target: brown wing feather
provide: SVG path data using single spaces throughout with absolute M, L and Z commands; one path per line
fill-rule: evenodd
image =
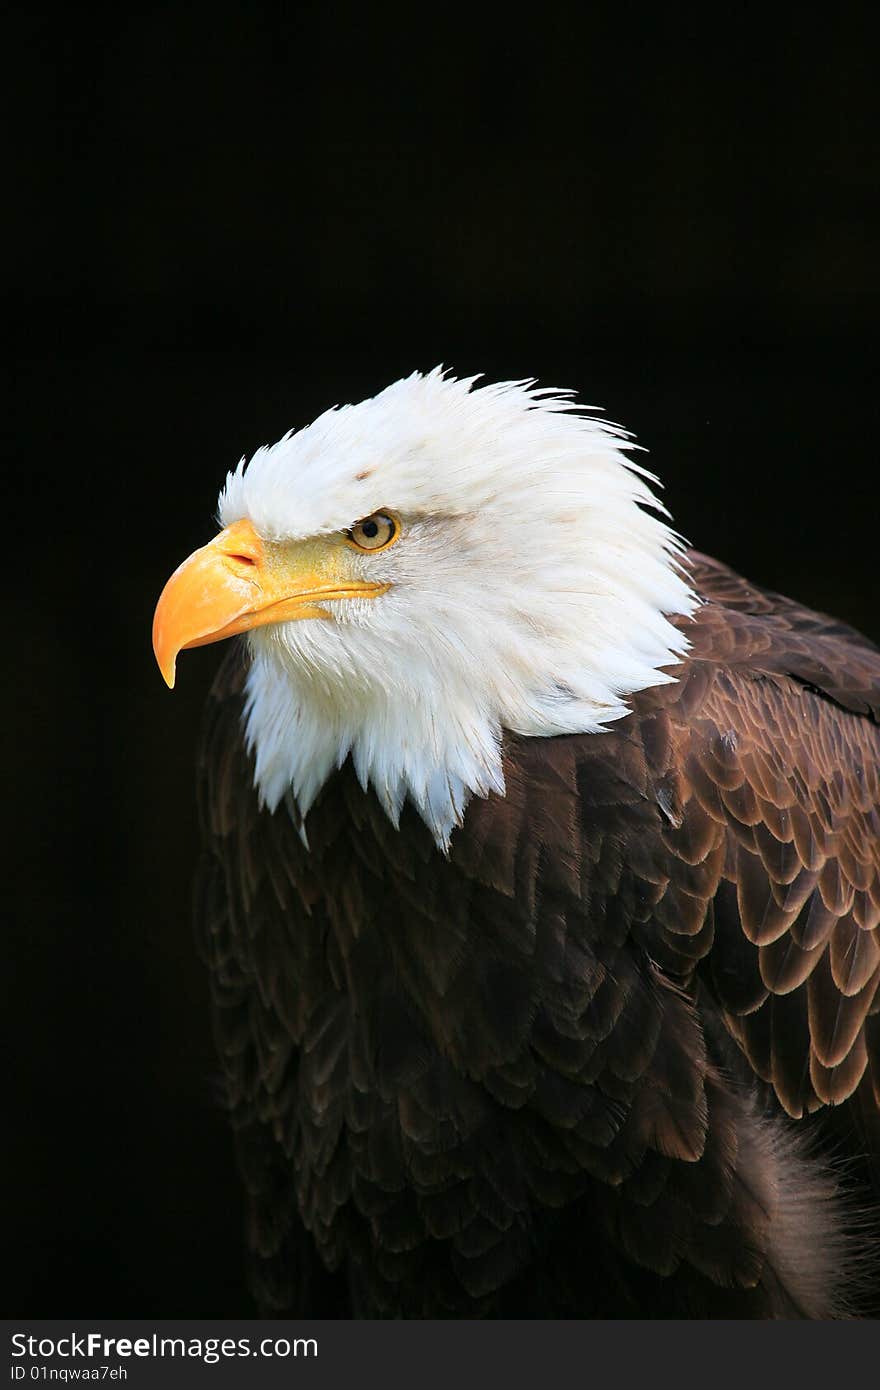
M 689 632 L 692 642 L 690 662 L 703 668 L 698 700 L 672 699 L 668 709 L 680 779 L 676 823 L 665 823 L 662 835 L 676 863 L 670 883 L 713 909 L 714 937 L 707 978 L 725 1010 L 729 1026 L 758 1074 L 772 1083 L 784 1107 L 795 1117 L 824 1103 L 840 1103 L 859 1086 L 872 1054 L 865 1032 L 866 1019 L 877 1008 L 880 953 L 880 651 L 843 624 L 758 589 L 706 557 L 691 556 L 694 578 L 705 602 Z M 701 919 L 696 904 L 679 914 L 675 897 L 657 910 L 665 954 Z M 695 845 L 703 855 L 700 865 L 693 864 Z

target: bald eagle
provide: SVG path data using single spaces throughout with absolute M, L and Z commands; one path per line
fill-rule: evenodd
M 174 572 L 155 610 L 154 653 L 170 686 L 179 650 L 245 633 L 222 665 L 209 701 L 199 773 L 205 849 L 197 894 L 200 943 L 212 977 L 216 1037 L 244 1183 L 251 1282 L 261 1311 L 381 1317 L 834 1317 L 877 1309 L 870 1217 L 880 1206 L 880 651 L 849 626 L 754 586 L 677 537 L 626 432 L 532 381 L 481 385 L 436 371 L 407 377 L 360 404 L 331 410 L 229 473 L 218 504 L 222 532 Z

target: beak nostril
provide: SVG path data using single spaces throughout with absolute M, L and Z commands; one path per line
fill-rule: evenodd
M 229 554 L 228 558 L 243 565 L 252 566 L 255 564 L 255 559 L 249 555 L 238 553 Z

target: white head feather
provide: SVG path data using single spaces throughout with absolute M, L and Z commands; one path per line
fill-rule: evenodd
M 289 794 L 303 818 L 329 775 L 350 755 L 363 785 L 372 785 L 395 823 L 409 796 L 444 849 L 471 796 L 504 791 L 501 751 L 503 730 L 534 736 L 598 732 L 627 713 L 627 695 L 672 679 L 663 669 L 679 659 L 688 645 L 668 616 L 692 613 L 698 601 L 675 563 L 682 543 L 663 521 L 646 473 L 623 455 L 632 446 L 620 428 L 580 412 L 567 392 L 537 389 L 531 381 L 473 387 L 476 379 L 456 380 L 437 370 L 403 379 L 358 405 L 329 410 L 311 425 L 258 452 L 229 475 L 218 507 L 223 526 L 247 517 L 266 540 L 293 540 L 343 530 L 371 512 L 389 508 L 402 519 L 402 536 L 390 549 L 355 557 L 364 578 L 391 583 L 379 599 L 329 602 L 335 623 L 305 620 L 262 627 L 248 634 L 253 660 L 247 683 L 247 735 L 256 757 L 256 786 L 272 809 Z

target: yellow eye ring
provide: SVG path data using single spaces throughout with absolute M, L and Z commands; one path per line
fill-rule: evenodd
M 398 517 L 393 513 L 384 509 L 375 512 L 357 522 L 344 533 L 347 541 L 355 549 L 372 553 L 387 549 L 397 541 L 401 532 L 401 524 Z

